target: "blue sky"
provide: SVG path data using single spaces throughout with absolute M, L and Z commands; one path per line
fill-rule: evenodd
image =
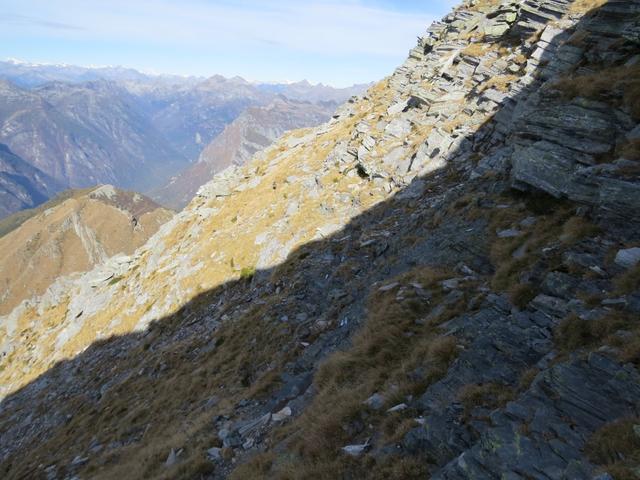
M 121 65 L 149 72 L 209 76 L 215 74 L 229 76 L 240 75 L 250 80 L 273 81 L 292 81 L 305 79 L 341 86 L 377 80 L 391 73 L 404 59 L 408 51 L 430 23 L 446 14 L 457 1 L 452 0 L 396 1 L 374 0 L 277 0 L 271 1 L 239 0 L 0 0 L 0 59 L 12 58 L 41 63 L 66 63 L 80 65 Z

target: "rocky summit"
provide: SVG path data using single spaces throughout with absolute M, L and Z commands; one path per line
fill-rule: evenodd
M 25 300 L 0 319 L 0 470 L 4 478 L 375 479 L 634 479 L 640 468 L 640 4 L 631 0 L 466 0 L 449 15 L 429 27 L 397 71 L 346 103 L 322 126 L 289 132 L 241 166 L 230 166 L 200 188 L 193 201 L 132 254 L 73 277 L 60 277 L 42 294 Z

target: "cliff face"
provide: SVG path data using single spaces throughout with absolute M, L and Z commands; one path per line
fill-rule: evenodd
M 0 456 L 6 477 L 179 478 L 516 478 L 609 478 L 629 478 L 640 455 L 634 427 L 640 403 L 639 279 L 638 76 L 640 3 L 627 1 L 524 0 L 507 2 L 471 0 L 428 29 L 403 65 L 360 98 L 343 105 L 328 124 L 287 134 L 242 167 L 227 169 L 201 188 L 194 200 L 130 257 L 106 263 L 75 280 L 59 280 L 43 295 L 24 302 L 0 320 L 3 350 Z
M 43 205 L 40 210 L 11 231 L 0 238 L 0 245 L 3 255 L 0 261 L 0 313 L 7 314 L 21 301 L 35 295 L 41 295 L 55 279 L 77 272 L 84 272 L 118 254 L 130 254 L 156 232 L 162 224 L 171 218 L 172 212 L 161 207 L 147 198 L 135 193 L 123 191 L 108 185 L 91 189 L 67 192 L 59 199 Z M 12 223 L 12 217 L 2 223 Z

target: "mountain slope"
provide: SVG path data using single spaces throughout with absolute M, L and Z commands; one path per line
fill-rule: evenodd
M 285 132 L 294 129 L 315 126 L 330 118 L 337 105 L 329 102 L 320 104 L 292 101 L 282 97 L 263 107 L 250 107 L 245 110 L 203 149 L 197 162 L 182 172 L 161 189 L 153 191 L 153 197 L 162 203 L 178 209 L 183 208 L 195 195 L 199 187 L 208 181 L 217 173 L 232 165 L 243 165 L 258 151 L 268 146 Z
M 31 476 L 113 478 L 598 478 L 630 478 L 640 455 L 634 431 L 640 402 L 638 340 L 640 242 L 636 137 L 640 118 L 636 106 L 639 7 L 636 2 L 612 1 L 585 15 L 593 1 L 535 0 L 504 3 L 472 0 L 429 28 L 401 67 L 362 96 L 344 105 L 327 125 L 288 133 L 241 168 L 223 171 L 125 263 L 108 263 L 24 303 L 1 319 L 3 344 L 0 456 L 6 478 Z M 103 279 L 118 276 L 117 286 Z
M 214 138 L 245 109 L 254 105 L 263 105 L 269 102 L 274 96 L 260 91 L 253 85 L 240 78 L 227 78 L 216 75 L 187 88 L 169 89 L 162 87 L 150 90 L 145 90 L 142 99 L 149 102 L 151 119 L 155 127 L 187 158 L 196 159 L 204 146 Z
M 12 231 L 0 237 L 0 248 L 4 252 L 0 264 L 0 313 L 7 314 L 23 299 L 41 294 L 59 277 L 78 272 L 83 272 L 117 254 L 130 254 L 158 230 L 161 225 L 171 218 L 172 213 L 139 194 L 118 190 L 109 185 L 65 193 L 58 202 L 52 202 Z
M 33 167 L 15 154 L 5 144 L 0 144 L 0 219 L 22 209 L 32 208 L 44 202 L 62 188 L 61 184 L 41 171 Z

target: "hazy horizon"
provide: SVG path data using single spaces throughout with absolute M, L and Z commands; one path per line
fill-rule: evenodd
M 141 74 L 152 77 L 175 77 L 187 79 L 195 79 L 204 81 L 217 76 L 221 76 L 228 80 L 239 78 L 251 84 L 261 85 L 288 85 L 306 82 L 313 86 L 322 85 L 334 88 L 348 88 L 353 86 L 370 84 L 374 82 L 353 83 L 353 84 L 337 86 L 327 82 L 315 82 L 306 78 L 274 80 L 268 79 L 256 79 L 246 78 L 239 75 L 233 75 L 227 76 L 214 72 L 208 75 L 196 75 L 167 72 L 153 71 L 141 69 L 134 66 L 122 65 L 85 65 L 68 63 L 42 62 L 37 62 L 15 57 L 0 58 L 0 63 L 7 63 L 26 68 L 44 68 L 48 67 L 55 68 L 77 68 L 90 70 L 113 69 L 133 70 Z

